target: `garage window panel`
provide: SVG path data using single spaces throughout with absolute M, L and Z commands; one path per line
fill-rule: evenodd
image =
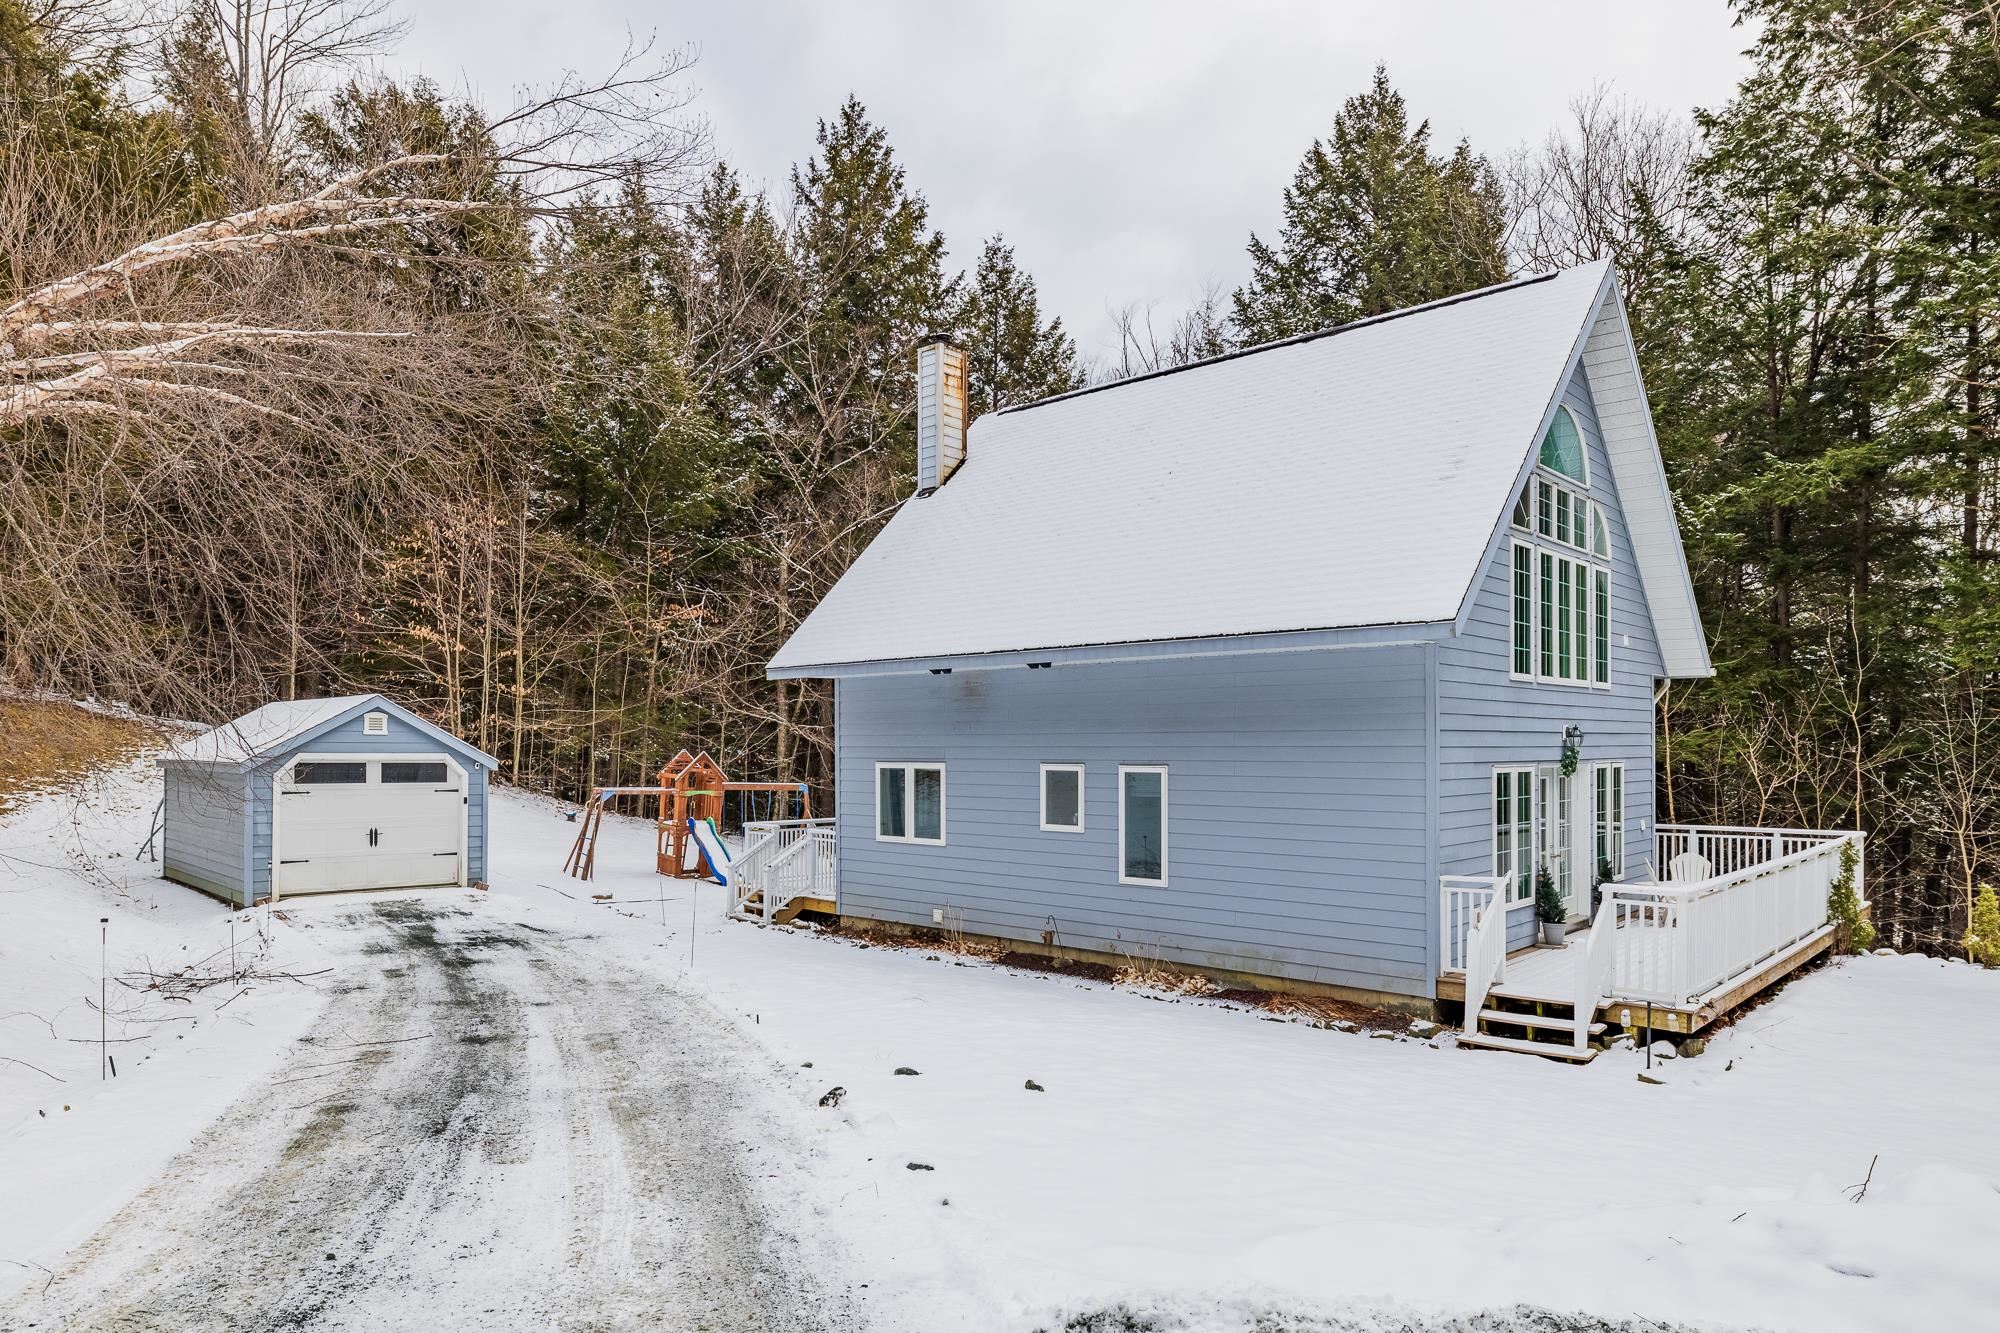
M 381 766 L 381 782 L 385 784 L 405 783 L 410 784 L 443 785 L 448 781 L 448 771 L 445 762 L 384 761 Z
M 367 762 L 321 761 L 301 761 L 295 766 L 293 781 L 300 786 L 367 783 Z

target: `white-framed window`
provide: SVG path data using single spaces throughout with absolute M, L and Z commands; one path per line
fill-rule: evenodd
M 916 762 L 877 762 L 876 769 L 877 841 L 943 844 L 946 840 L 946 770 L 944 764 Z
M 1588 457 L 1581 434 L 1568 407 L 1559 405 L 1543 438 L 1538 453 L 1539 465 L 1584 485 L 1589 485 Z
M 1594 833 L 1592 874 L 1593 882 L 1623 880 L 1625 867 L 1624 764 L 1617 762 L 1595 764 L 1593 778 L 1593 827 Z
M 1509 901 L 1517 902 L 1532 899 L 1534 895 L 1535 840 L 1535 772 L 1531 766 L 1495 768 L 1493 775 L 1493 875 L 1507 879 Z
M 1083 799 L 1085 770 L 1082 764 L 1044 764 L 1039 767 L 1040 795 L 1040 827 L 1042 831 L 1082 833 L 1085 829 Z
M 1164 766 L 1118 766 L 1119 862 L 1119 883 L 1164 886 L 1168 876 L 1168 769 Z
M 1509 675 L 1518 679 L 1585 686 L 1609 684 L 1610 623 L 1610 578 L 1608 568 L 1517 539 L 1510 545 L 1508 592 L 1510 627 L 1508 651 Z

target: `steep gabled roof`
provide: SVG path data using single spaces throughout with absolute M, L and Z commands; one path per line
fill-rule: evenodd
M 378 694 L 273 702 L 169 749 L 161 762 L 243 765 L 290 751 L 364 709 L 377 709 L 391 714 L 453 750 L 495 767 L 497 760 Z
M 1600 408 L 1612 461 L 1645 581 L 1672 676 L 1709 674 L 1677 531 L 1609 265 L 1599 262 L 981 418 L 972 428 L 966 462 L 942 489 L 907 502 L 769 664 L 773 676 L 836 675 L 859 668 L 1081 647 L 1221 640 L 1367 627 L 1448 625 L 1458 619 L 1572 368 L 1592 348 L 1591 376 L 1617 375 L 1620 349 L 1633 391 Z

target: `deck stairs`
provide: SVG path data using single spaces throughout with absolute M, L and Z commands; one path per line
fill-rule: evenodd
M 1468 1021 L 1457 1043 L 1462 1046 L 1534 1055 L 1580 1064 L 1590 1062 L 1601 1051 L 1594 1041 L 1607 1030 L 1607 1023 L 1595 1019 L 1594 1011 L 1583 1019 L 1588 1023 L 1586 1042 L 1579 1046 L 1576 1040 L 1578 1021 L 1573 1000 L 1543 998 L 1501 988 L 1489 991 L 1477 1016 L 1467 1015 Z
M 759 920 L 767 920 L 772 924 L 787 925 L 808 911 L 832 916 L 836 909 L 830 900 L 801 896 L 791 898 L 780 906 L 767 918 L 763 914 L 764 892 L 759 889 L 750 892 L 741 900 L 740 911 Z

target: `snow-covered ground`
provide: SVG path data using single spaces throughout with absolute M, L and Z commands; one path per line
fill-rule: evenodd
M 320 951 L 296 933 L 273 928 L 267 911 L 230 913 L 214 901 L 159 879 L 157 863 L 137 858 L 159 798 L 160 775 L 149 757 L 98 775 L 70 790 L 27 801 L 0 820 L 0 1294 L 16 1283 L 45 1280 L 41 1265 L 92 1233 L 169 1159 L 205 1132 L 248 1082 L 275 1063 L 318 1013 L 322 992 L 311 984 L 270 979 L 281 973 L 311 973 L 329 965 Z M 102 979 L 187 970 L 243 980 L 202 987 L 180 999 Z
M 707 1002 L 764 1054 L 747 1070 L 772 1090 L 771 1141 L 808 1160 L 784 1187 L 867 1296 L 858 1307 L 881 1327 L 1036 1329 L 1124 1304 L 1134 1320 L 1079 1322 L 1076 1328 L 1342 1328 L 1356 1310 L 1481 1311 L 1526 1304 L 1623 1320 L 1824 1331 L 2000 1326 L 2000 1141 L 1991 1124 L 2000 1096 L 2000 975 L 1921 958 L 1864 958 L 1820 970 L 1644 1085 L 1639 1054 L 1613 1052 L 1585 1068 L 1318 1029 L 1231 1007 L 721 919 L 722 890 L 651 875 L 651 825 L 607 820 L 595 883 L 568 881 L 559 870 L 574 828 L 553 804 L 502 791 L 494 796 L 492 893 L 462 897 L 470 912 L 564 936 L 566 947 Z M 103 1092 L 79 1102 L 97 1054 L 80 1044 L 59 1069 L 75 1134 L 52 1140 L 27 1071 L 0 1064 L 0 1256 L 51 1266 L 151 1176 L 312 1022 L 315 999 L 260 987 Z M 64 839 L 123 849 L 138 839 L 94 833 L 151 806 L 146 772 L 105 781 L 73 821 L 46 802 L 0 827 L 0 913 L 60 956 L 54 965 L 19 973 L 7 941 L 0 1010 L 45 1012 L 95 978 L 95 934 L 80 953 L 63 942 L 119 896 L 99 875 L 62 867 Z M 132 872 L 128 930 L 155 929 L 142 948 L 207 947 L 230 918 L 214 904 Z M 115 1166 L 76 1166 L 138 1120 L 93 1130 L 98 1106 L 126 1095 L 165 1122 Z M 274 956 L 310 958 L 315 924 L 352 909 L 352 899 L 292 903 L 272 929 Z M 10 1023 L 0 1023 L 1 1054 L 33 1059 Z M 88 1201 L 65 1190 L 63 1172 L 97 1182 Z

